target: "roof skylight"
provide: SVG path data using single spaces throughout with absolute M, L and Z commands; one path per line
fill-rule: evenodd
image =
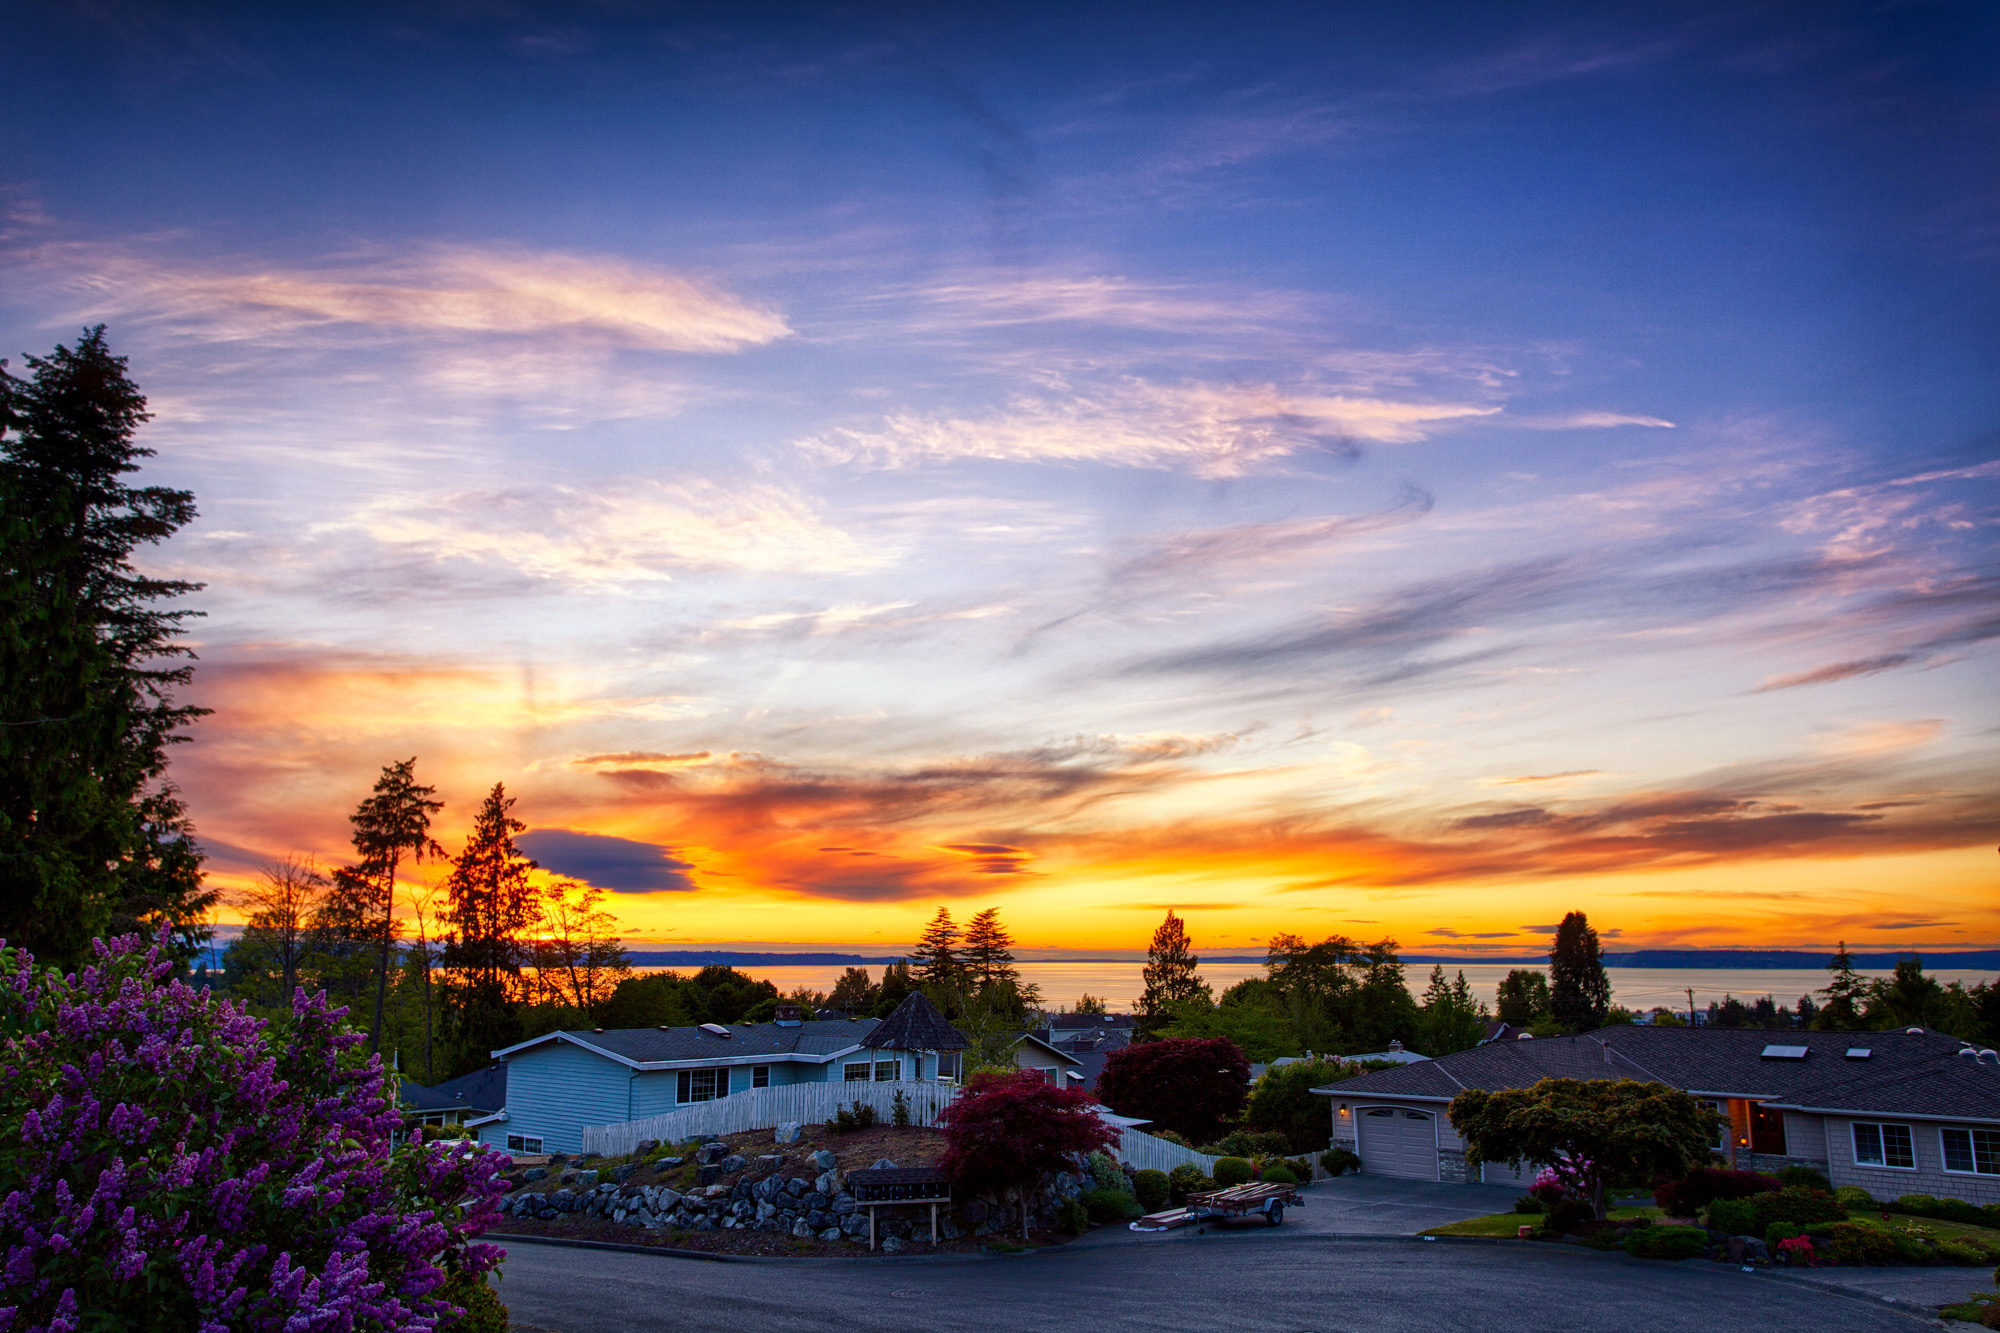
M 1799 1045 L 1768 1044 L 1764 1047 L 1761 1053 L 1762 1058 L 1781 1059 L 1806 1059 L 1809 1053 L 1809 1047 Z

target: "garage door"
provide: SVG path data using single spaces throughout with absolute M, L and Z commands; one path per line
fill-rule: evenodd
M 1373 1107 L 1362 1109 L 1357 1119 L 1362 1170 L 1372 1174 L 1431 1180 L 1439 1179 L 1435 1121 L 1431 1113 L 1397 1107 Z
M 1506 1162 L 1487 1162 L 1482 1165 L 1483 1183 L 1512 1185 L 1524 1190 L 1531 1186 L 1540 1168 L 1537 1164 L 1524 1160 L 1518 1170 L 1509 1167 Z

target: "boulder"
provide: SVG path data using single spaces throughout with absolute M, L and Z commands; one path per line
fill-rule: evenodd
M 820 1149 L 811 1154 L 809 1159 L 817 1171 L 822 1172 L 833 1170 L 838 1166 L 838 1160 L 835 1154 L 825 1149 Z
M 697 1231 L 711 1231 L 717 1228 L 715 1222 L 706 1216 L 696 1218 L 690 1225 L 689 1229 Z
M 953 1240 L 961 1238 L 966 1234 L 965 1229 L 948 1215 L 940 1217 L 939 1226 L 939 1234 L 942 1239 Z
M 758 1203 L 755 1207 L 755 1215 L 760 1222 L 769 1220 L 775 1217 L 779 1211 L 775 1205 L 767 1201 Z
M 704 1186 L 709 1186 L 718 1182 L 723 1172 L 721 1167 L 718 1163 L 702 1164 L 697 1167 L 697 1184 Z
M 984 1200 L 974 1199 L 964 1206 L 963 1211 L 966 1221 L 975 1225 L 982 1223 L 988 1220 L 991 1214 L 991 1207 Z
M 841 1192 L 834 1196 L 832 1202 L 832 1211 L 843 1216 L 854 1213 L 859 1209 L 859 1204 L 851 1193 Z
M 712 1200 L 729 1198 L 732 1193 L 733 1187 L 720 1184 L 714 1184 L 702 1188 L 702 1194 Z
M 568 1164 L 571 1159 L 568 1154 L 560 1153 L 553 1153 L 548 1156 L 547 1164 L 552 1168 L 557 1168 Z
M 794 1198 L 801 1197 L 809 1192 L 809 1185 L 807 1181 L 795 1177 L 786 1179 L 783 1183 L 783 1189 L 786 1194 Z
M 904 1249 L 904 1241 L 896 1236 L 890 1236 L 882 1241 L 880 1247 L 884 1253 L 898 1253 Z
M 1725 1252 L 1730 1262 L 1739 1264 L 1757 1261 L 1768 1261 L 1769 1253 L 1765 1242 L 1760 1238 L 1748 1236 L 1729 1236 L 1724 1243 Z
M 583 1152 L 574 1159 L 581 1163 L 596 1160 L 600 1157 L 600 1154 L 593 1152 Z
M 770 1154 L 754 1158 L 751 1164 L 753 1168 L 764 1173 L 772 1173 L 778 1170 L 784 1163 L 786 1159 L 784 1154 Z
M 751 1187 L 751 1195 L 758 1200 L 770 1200 L 780 1191 L 783 1182 L 775 1177 L 767 1177 L 754 1183 Z
M 746 1181 L 739 1181 L 730 1187 L 729 1196 L 732 1200 L 746 1200 L 752 1198 L 752 1185 Z
M 745 1170 L 748 1165 L 748 1161 L 743 1155 L 731 1153 L 721 1159 L 719 1164 L 724 1174 L 736 1174 Z
M 649 1154 L 660 1146 L 659 1140 L 648 1139 L 639 1141 L 635 1150 L 640 1155 Z
M 818 1233 L 818 1239 L 827 1242 L 840 1241 L 843 1237 L 843 1232 L 837 1227 L 828 1227 Z
M 844 1182 L 839 1170 L 829 1170 L 820 1175 L 813 1183 L 816 1191 L 830 1198 L 844 1192 Z
M 800 1219 L 791 1227 L 791 1234 L 795 1237 L 801 1239 L 812 1239 L 817 1234 L 807 1221 Z
M 805 1220 L 813 1230 L 820 1231 L 835 1224 L 833 1215 L 823 1210 L 816 1209 L 808 1212 L 805 1216 Z
M 897 1167 L 897 1163 L 892 1159 L 884 1157 L 878 1159 L 872 1163 L 870 1169 L 893 1169 Z
M 698 1163 L 705 1164 L 718 1163 L 731 1154 L 731 1150 L 728 1144 L 723 1142 L 708 1142 L 702 1144 L 698 1152 Z
M 802 1201 L 803 1206 L 810 1209 L 824 1209 L 831 1203 L 831 1196 L 816 1190 L 804 1195 Z
M 781 1122 L 775 1128 L 775 1142 L 780 1145 L 796 1143 L 800 1141 L 801 1135 L 801 1126 L 799 1122 Z
M 621 1183 L 630 1179 L 636 1172 L 638 1168 L 636 1164 L 624 1163 L 611 1169 L 610 1174 L 613 1180 Z
M 598 1184 L 600 1172 L 596 1169 L 587 1169 L 565 1174 L 573 1174 L 574 1182 L 580 1187 L 592 1187 Z
M 658 1211 L 673 1211 L 679 1204 L 683 1196 L 679 1192 L 667 1187 L 654 1187 L 653 1196 L 650 1201 L 652 1207 Z
M 864 1215 L 856 1213 L 843 1218 L 840 1224 L 840 1228 L 847 1236 L 858 1239 L 865 1239 L 868 1233 L 868 1218 Z
M 681 1156 L 668 1156 L 660 1158 L 655 1165 L 657 1170 L 664 1171 L 677 1168 L 685 1165 L 686 1159 Z
M 914 1235 L 914 1228 L 912 1223 L 903 1219 L 891 1219 L 881 1222 L 878 1228 L 878 1233 L 894 1238 L 908 1239 Z
M 522 1173 L 521 1180 L 525 1183 L 539 1181 L 545 1179 L 549 1176 L 549 1170 L 543 1167 L 532 1167 Z

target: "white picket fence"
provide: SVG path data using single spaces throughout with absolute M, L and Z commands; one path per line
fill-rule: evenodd
M 611 1125 L 583 1127 L 583 1151 L 618 1157 L 632 1152 L 642 1140 L 672 1143 L 778 1126 L 781 1122 L 824 1123 L 857 1102 L 874 1107 L 882 1124 L 891 1121 L 897 1091 L 903 1093 L 912 1125 L 932 1125 L 937 1113 L 958 1094 L 956 1086 L 918 1081 L 848 1082 L 843 1081 L 794 1084 L 747 1090 L 664 1114 Z
M 609 1157 L 630 1154 L 644 1140 L 671 1143 L 761 1129 L 771 1129 L 783 1122 L 824 1123 L 857 1102 L 874 1107 L 882 1123 L 890 1122 L 897 1092 L 903 1093 L 912 1125 L 933 1125 L 938 1113 L 958 1095 L 958 1088 L 948 1084 L 908 1081 L 862 1082 L 799 1083 L 749 1090 L 653 1117 L 603 1126 L 585 1126 L 582 1131 L 583 1151 Z M 1156 1169 L 1170 1172 L 1176 1166 L 1190 1163 L 1211 1175 L 1217 1158 L 1126 1127 L 1115 1155 L 1135 1169 Z

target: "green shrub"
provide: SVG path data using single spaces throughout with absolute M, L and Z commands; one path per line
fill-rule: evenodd
M 1332 1176 L 1338 1176 L 1350 1170 L 1358 1170 L 1361 1160 L 1355 1152 L 1343 1147 L 1333 1147 L 1320 1155 L 1319 1161 L 1322 1168 Z
M 1159 1211 L 1168 1204 L 1170 1197 L 1170 1181 L 1167 1173 L 1154 1169 L 1147 1169 L 1136 1172 L 1132 1179 L 1133 1189 L 1138 1202 L 1145 1211 L 1150 1213 Z
M 1100 1151 L 1090 1153 L 1088 1160 L 1089 1173 L 1097 1188 L 1128 1195 L 1132 1193 L 1131 1184 L 1122 1167 L 1111 1155 Z
M 909 1127 L 912 1122 L 912 1115 L 909 1101 L 905 1093 L 901 1088 L 897 1088 L 893 1095 L 891 1116 L 893 1125 L 899 1127 Z
M 1581 1200 L 1573 1199 L 1563 1199 L 1551 1206 L 1544 1220 L 1544 1230 L 1553 1235 L 1581 1233 L 1597 1220 L 1591 1205 Z
M 1542 1200 L 1531 1194 L 1523 1194 L 1514 1201 L 1513 1210 L 1516 1214 L 1532 1215 L 1544 1213 L 1547 1206 Z
M 1281 1160 L 1265 1166 L 1259 1176 L 1263 1182 L 1298 1185 L 1299 1177 Z
M 1848 1265 L 1878 1265 L 1892 1263 L 1903 1256 L 1903 1251 L 1897 1237 L 1871 1227 L 1853 1223 L 1843 1223 L 1833 1226 L 1829 1250 L 1836 1262 Z
M 479 1276 L 459 1272 L 450 1278 L 439 1293 L 466 1312 L 459 1319 L 439 1323 L 440 1333 L 508 1333 L 510 1325 L 508 1311 L 494 1290 Z
M 1249 1182 L 1253 1178 L 1254 1172 L 1251 1162 L 1240 1156 L 1222 1156 L 1215 1164 L 1213 1169 L 1215 1181 L 1218 1187 L 1225 1188 Z
M 1099 1188 L 1084 1191 L 1079 1200 L 1087 1210 L 1090 1220 L 1094 1222 L 1108 1222 L 1140 1217 L 1141 1213 L 1140 1205 L 1130 1192 Z
M 1176 1131 L 1165 1128 L 1151 1128 L 1146 1131 L 1150 1136 L 1184 1147 L 1191 1148 L 1194 1147 L 1185 1136 Z
M 877 1110 L 871 1105 L 857 1100 L 851 1107 L 837 1110 L 832 1120 L 828 1122 L 828 1129 L 831 1133 L 840 1134 L 871 1128 L 878 1122 Z
M 1824 1173 L 1816 1168 L 1800 1165 L 1792 1165 L 1779 1170 L 1774 1174 L 1782 1186 L 1811 1188 L 1826 1193 L 1832 1193 L 1832 1186 Z
M 1699 1257 L 1707 1250 L 1707 1234 L 1699 1227 L 1655 1225 L 1633 1230 L 1624 1241 L 1625 1250 L 1636 1257 L 1676 1261 Z
M 1761 1236 L 1774 1222 L 1788 1222 L 1803 1226 L 1815 1223 L 1844 1221 L 1848 1211 L 1834 1196 L 1813 1188 L 1789 1186 L 1777 1191 L 1757 1194 L 1735 1200 L 1719 1200 L 1708 1207 L 1708 1226 L 1735 1235 Z
M 1707 1208 L 1706 1221 L 1708 1226 L 1729 1235 L 1744 1235 L 1753 1234 L 1760 1230 L 1750 1199 L 1726 1199 L 1716 1201 Z
M 1189 1195 L 1212 1191 L 1216 1186 L 1214 1180 L 1192 1163 L 1184 1163 L 1175 1167 L 1169 1175 L 1169 1185 L 1170 1201 L 1176 1205 L 1184 1204 Z
M 1835 1198 L 1850 1210 L 1872 1210 L 1879 1206 L 1876 1201 L 1865 1188 L 1850 1185 L 1839 1187 L 1833 1191 Z
M 1936 1258 L 1941 1263 L 1963 1266 L 1982 1266 L 1994 1257 L 1992 1252 L 1976 1242 L 1966 1239 L 1943 1240 L 1937 1245 Z
M 1200 1150 L 1214 1156 L 1255 1158 L 1281 1156 L 1291 1151 L 1291 1142 L 1287 1135 L 1273 1131 L 1257 1131 L 1238 1129 Z
M 1913 1194 L 1902 1196 L 1891 1202 L 1878 1205 L 1883 1210 L 1895 1213 L 1925 1217 L 1971 1225 L 1995 1225 L 1990 1206 L 1985 1208 L 1959 1199 L 1939 1199 L 1931 1195 Z
M 1072 1235 L 1081 1235 L 1090 1228 L 1091 1222 L 1088 1208 L 1079 1198 L 1065 1201 L 1061 1209 L 1061 1228 Z

